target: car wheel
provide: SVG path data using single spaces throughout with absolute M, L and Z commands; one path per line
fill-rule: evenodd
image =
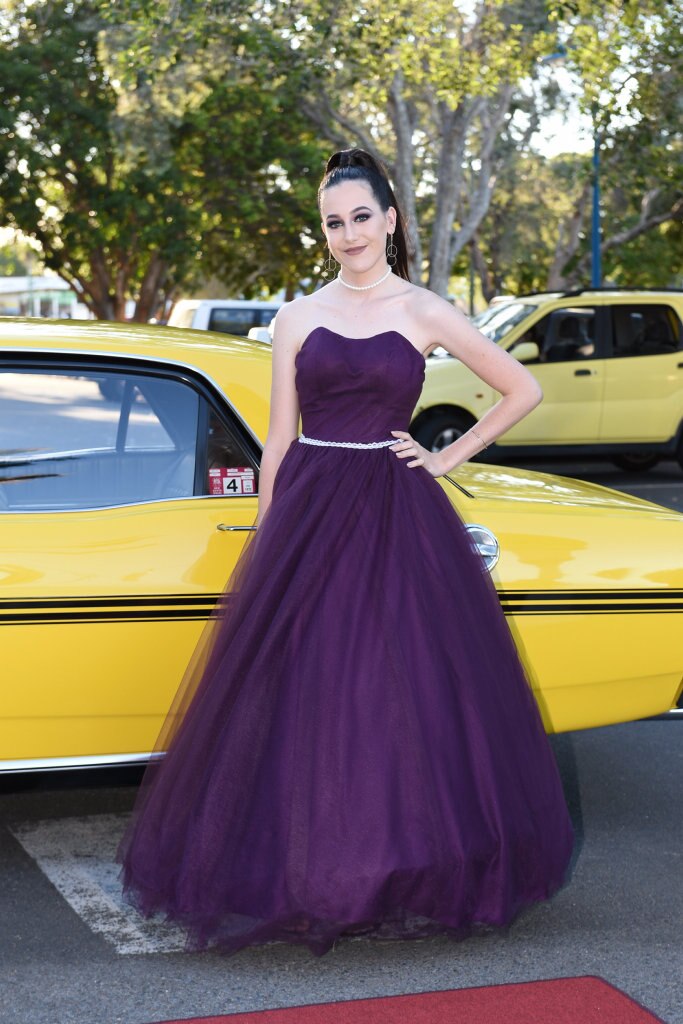
M 431 452 L 438 452 L 452 443 L 473 426 L 476 421 L 465 414 L 455 411 L 437 413 L 423 421 L 419 427 L 413 432 L 413 436 L 418 443 Z
M 660 460 L 659 456 L 646 453 L 631 453 L 614 456 L 612 460 L 615 465 L 624 470 L 634 472 L 645 472 L 657 465 Z

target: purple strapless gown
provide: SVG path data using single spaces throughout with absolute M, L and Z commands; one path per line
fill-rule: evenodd
M 574 839 L 556 766 L 536 705 L 490 577 L 442 487 L 423 467 L 409 469 L 388 447 L 356 448 L 311 445 L 294 440 L 278 468 L 270 507 L 257 534 L 251 537 L 227 586 L 231 596 L 181 702 L 177 702 L 167 757 L 148 771 L 119 853 L 126 896 L 145 914 L 160 913 L 186 927 L 189 949 L 214 945 L 228 952 L 274 940 L 303 943 L 319 956 L 344 932 L 367 929 L 368 936 L 406 938 L 440 933 L 462 938 L 478 925 L 507 925 L 524 906 L 550 896 L 565 880 Z M 363 443 L 389 440 L 393 429 L 407 429 L 424 379 L 424 358 L 404 336 L 391 330 L 366 339 L 347 339 L 325 327 L 310 333 L 296 359 L 303 434 L 313 439 Z

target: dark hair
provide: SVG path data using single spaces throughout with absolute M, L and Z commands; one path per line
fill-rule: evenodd
M 354 148 L 337 152 L 331 156 L 327 163 L 324 175 L 318 190 L 318 205 L 321 206 L 323 192 L 345 181 L 365 181 L 368 185 L 384 213 L 392 206 L 396 211 L 396 225 L 393 237 L 393 242 L 397 250 L 396 261 L 391 270 L 400 277 L 409 281 L 407 237 L 405 223 L 384 165 L 363 149 Z

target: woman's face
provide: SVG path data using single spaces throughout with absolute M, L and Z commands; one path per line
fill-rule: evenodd
M 382 210 L 369 185 L 361 181 L 345 181 L 323 191 L 321 201 L 322 227 L 331 253 L 343 268 L 354 274 L 361 275 L 379 266 L 385 268 L 387 235 L 393 233 L 396 221 L 396 212 L 392 206 L 386 212 Z

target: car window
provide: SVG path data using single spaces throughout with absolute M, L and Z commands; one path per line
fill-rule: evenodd
M 595 333 L 596 313 L 595 308 L 583 307 L 568 307 L 551 312 L 532 325 L 518 340 L 518 344 L 522 342 L 535 342 L 538 346 L 540 355 L 539 362 L 543 363 L 572 361 L 588 359 L 596 355 Z
M 207 493 L 216 496 L 231 496 L 248 495 L 257 493 L 257 478 L 254 465 L 246 457 L 242 446 L 224 420 L 215 409 L 209 410 L 207 442 L 206 487 Z
M 508 334 L 510 330 L 534 312 L 536 307 L 527 303 L 513 302 L 499 305 L 485 321 L 477 324 L 478 329 L 488 338 L 495 342 L 499 342 Z
M 244 451 L 236 431 L 189 382 L 155 375 L 100 369 L 84 371 L 13 369 L 0 371 L 0 511 L 66 511 L 219 493 L 209 469 L 219 470 L 219 478 L 238 481 L 232 486 L 220 484 L 224 495 L 256 493 L 256 463 Z
M 256 322 L 255 326 L 264 326 L 268 327 L 279 309 L 276 307 L 271 307 L 266 309 L 260 309 L 255 311 L 256 315 Z
M 255 315 L 258 311 L 253 309 L 242 309 L 234 307 L 212 309 L 209 320 L 209 330 L 238 335 L 247 335 L 250 328 L 256 324 Z
M 644 304 L 640 305 L 616 305 L 612 307 L 612 354 L 617 357 L 644 356 L 671 353 L 677 351 L 681 346 L 681 325 L 675 310 L 668 305 Z

